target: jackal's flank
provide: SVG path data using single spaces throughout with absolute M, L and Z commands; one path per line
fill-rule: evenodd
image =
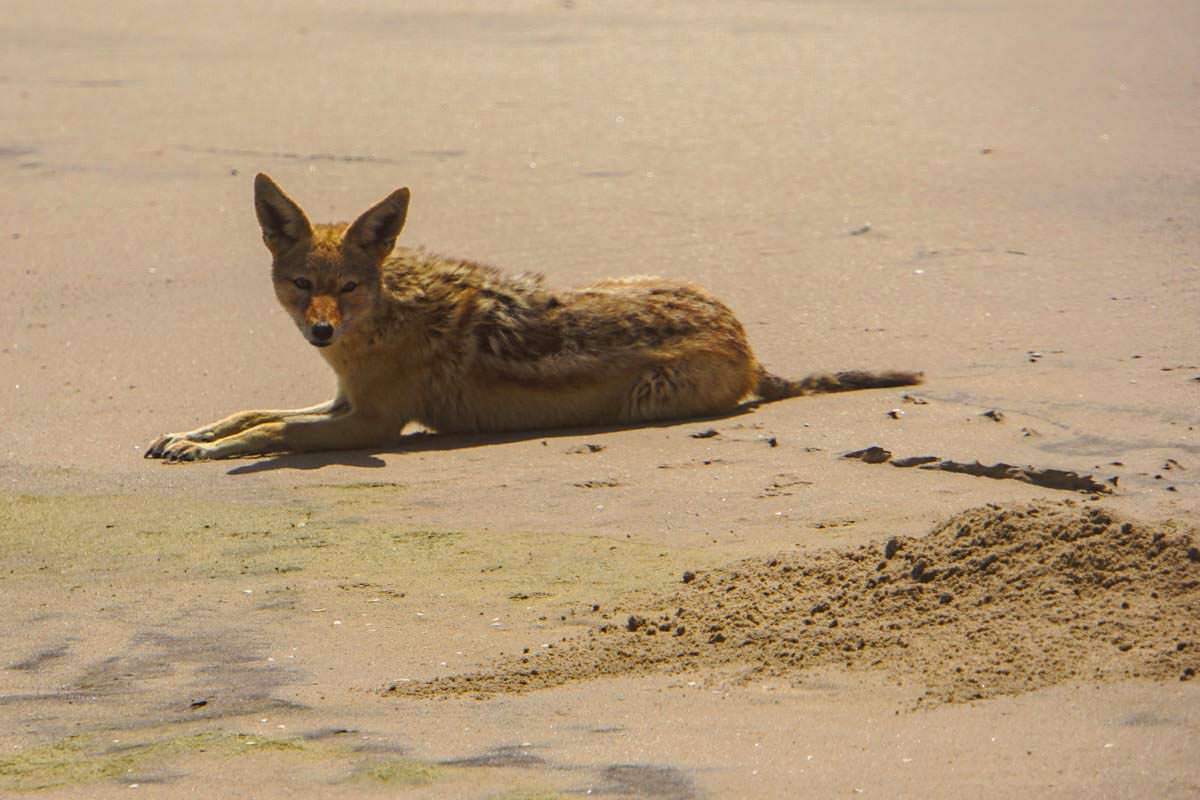
M 265 174 L 255 179 L 255 207 L 265 242 L 273 257 L 273 282 L 279 301 L 337 374 L 338 388 L 333 400 L 306 409 L 243 411 L 192 431 L 163 435 L 152 443 L 145 456 L 180 461 L 273 453 L 365 448 L 393 445 L 411 421 L 441 432 L 499 431 L 622 424 L 733 412 L 746 399 L 769 401 L 812 393 L 918 384 L 920 373 L 850 371 L 789 380 L 769 373 L 755 359 L 741 324 L 724 304 L 698 286 L 656 277 L 613 278 L 583 288 L 560 291 L 547 288 L 538 274 L 507 275 L 480 264 L 394 247 L 408 211 L 409 190 L 400 188 L 348 225 L 311 224 L 302 210 Z

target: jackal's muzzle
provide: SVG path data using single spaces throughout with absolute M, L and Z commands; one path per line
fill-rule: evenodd
M 315 346 L 322 347 L 330 345 L 336 339 L 343 321 L 336 298 L 328 295 L 318 295 L 311 298 L 304 315 L 304 323 L 302 330 L 307 340 Z

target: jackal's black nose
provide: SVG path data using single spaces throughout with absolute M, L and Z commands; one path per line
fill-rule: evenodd
M 322 322 L 313 325 L 311 328 L 312 337 L 319 342 L 325 342 L 331 339 L 334 332 L 334 328 L 331 324 Z

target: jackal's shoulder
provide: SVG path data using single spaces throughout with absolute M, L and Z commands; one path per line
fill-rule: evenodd
M 396 250 L 383 266 L 381 285 L 382 302 L 376 313 L 377 334 L 387 339 L 391 330 L 419 330 L 421 338 L 431 348 L 457 352 L 487 352 L 506 358 L 536 358 L 561 347 L 557 321 L 548 312 L 561 303 L 555 294 L 547 289 L 542 275 L 534 273 L 507 274 L 493 267 L 473 261 L 437 255 L 424 250 L 402 248 Z
M 498 269 L 478 262 L 442 256 L 420 249 L 398 248 L 384 264 L 382 282 L 386 294 L 399 301 L 458 302 L 470 296 L 503 301 L 507 304 L 522 304 L 530 300 L 541 301 L 548 295 L 543 276 L 537 273 L 507 274 Z

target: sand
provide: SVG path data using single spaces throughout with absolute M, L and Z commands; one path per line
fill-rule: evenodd
M 1027 692 L 1069 681 L 1104 682 L 1134 678 L 1189 681 L 1196 676 L 1200 635 L 1200 548 L 1194 532 L 1178 532 L 1170 525 L 1158 530 L 1116 520 L 1100 507 L 1081 508 L 1068 500 L 1067 505 L 993 506 L 960 513 L 922 538 L 895 537 L 883 544 L 747 562 L 701 574 L 685 570 L 680 580 L 687 586 L 626 614 L 627 609 L 593 610 L 603 620 L 584 635 L 480 673 L 393 686 L 390 692 L 413 696 L 522 692 L 601 676 L 655 670 L 687 671 L 730 665 L 746 666 L 745 682 L 765 675 L 795 677 L 814 667 L 875 668 L 919 683 L 921 705 L 968 701 Z
M 205 9 L 189 3 L 7 4 L 0 26 L 0 565 L 7 611 L 0 621 L 0 793 L 52 797 L 167 796 L 291 796 L 533 797 L 1058 796 L 1194 797 L 1199 792 L 1195 533 L 1200 505 L 1200 286 L 1195 115 L 1200 19 L 1193 3 L 788 4 L 516 2 L 424 3 Z M 634 428 L 470 437 L 414 436 L 400 448 L 169 467 L 140 458 L 152 438 L 245 408 L 309 406 L 332 393 L 332 376 L 275 303 L 250 197 L 256 171 L 267 171 L 318 220 L 349 219 L 402 184 L 414 191 L 403 242 L 575 285 L 619 274 L 660 273 L 704 283 L 737 311 L 761 360 L 780 374 L 858 368 L 925 370 L 924 386 L 780 402 L 725 418 Z

